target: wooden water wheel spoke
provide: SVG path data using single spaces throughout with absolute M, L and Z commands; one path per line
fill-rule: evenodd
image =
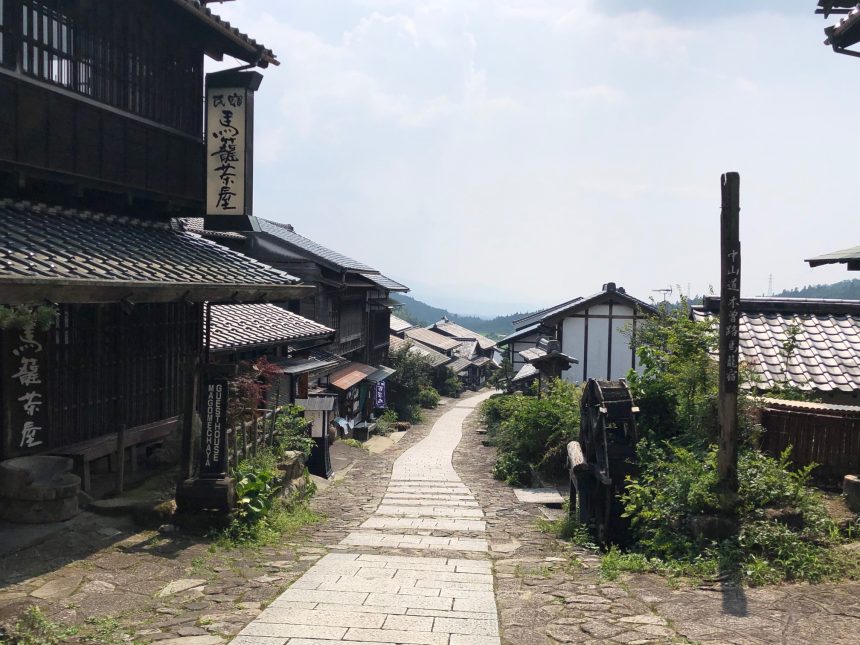
M 626 540 L 629 526 L 625 518 L 621 518 L 622 508 L 619 498 L 627 476 L 635 474 L 635 446 L 638 436 L 636 429 L 635 416 L 638 410 L 635 406 L 626 381 L 597 381 L 590 378 L 582 392 L 580 442 L 573 442 L 568 448 L 572 486 L 576 489 L 577 510 L 580 520 L 593 524 L 597 539 L 601 544 L 620 543 Z

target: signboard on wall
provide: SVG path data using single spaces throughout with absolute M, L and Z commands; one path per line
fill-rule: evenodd
M 200 469 L 200 477 L 221 478 L 226 474 L 227 466 L 227 428 L 228 382 L 226 378 L 221 377 L 208 379 L 205 386 L 204 399 L 202 442 L 202 451 Z
M 206 100 L 206 209 L 205 228 L 211 230 L 231 230 L 242 231 L 257 230 L 252 214 L 253 172 L 253 96 L 263 77 L 258 72 L 241 72 L 229 70 L 207 75 Z
M 6 457 L 25 455 L 44 450 L 50 446 L 47 410 L 47 334 L 36 329 L 34 323 L 20 328 L 8 329 L 2 332 L 3 337 L 4 403 L 6 425 L 8 434 L 6 438 Z
M 383 381 L 376 382 L 374 396 L 374 408 L 387 408 L 387 388 L 386 381 Z

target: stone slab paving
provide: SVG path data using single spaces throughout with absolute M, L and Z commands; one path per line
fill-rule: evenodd
M 336 643 L 412 644 L 419 645 L 501 645 L 491 562 L 487 558 L 490 544 L 481 536 L 486 530 L 484 514 L 471 491 L 462 481 L 452 465 L 453 454 L 462 437 L 463 422 L 489 394 L 464 399 L 439 418 L 428 435 L 396 458 L 382 499 L 370 517 L 340 540 L 337 551 L 325 555 L 297 580 L 233 640 L 234 645 L 292 645 Z M 370 550 L 353 551 L 353 546 Z M 465 558 L 466 554 L 485 559 Z

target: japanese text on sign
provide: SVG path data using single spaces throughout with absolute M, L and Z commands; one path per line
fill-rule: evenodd
M 14 403 L 17 409 L 12 417 L 19 430 L 16 448 L 25 451 L 38 447 L 45 443 L 43 419 L 44 395 L 44 385 L 42 376 L 43 362 L 43 345 L 35 338 L 35 323 L 30 323 L 18 331 L 11 332 L 11 378 Z
M 726 351 L 724 375 L 724 385 L 727 391 L 736 391 L 737 387 L 739 371 L 738 356 L 739 348 L 740 298 L 740 248 L 733 248 L 726 253 L 723 297 L 726 298 L 727 310 L 727 318 L 726 323 L 721 330 L 723 337 L 723 346 Z
M 245 182 L 246 160 L 245 156 L 246 98 L 244 89 L 215 88 L 209 90 L 207 96 L 207 213 L 211 215 L 245 215 Z

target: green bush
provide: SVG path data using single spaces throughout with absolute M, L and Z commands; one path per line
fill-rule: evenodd
M 528 463 L 524 461 L 518 455 L 511 453 L 501 453 L 495 463 L 492 470 L 494 477 L 507 483 L 513 485 L 524 486 L 530 484 L 530 468 Z
M 421 418 L 420 404 L 419 400 L 420 392 L 431 385 L 431 366 L 426 357 L 411 351 L 411 346 L 407 345 L 389 355 L 390 366 L 397 371 L 388 378 L 389 396 L 389 403 L 399 419 L 413 423 L 419 422 Z
M 463 384 L 459 377 L 449 368 L 444 366 L 434 371 L 433 376 L 433 385 L 441 395 L 455 398 L 459 397 L 463 390 Z
M 431 385 L 420 390 L 418 397 L 418 401 L 422 408 L 428 409 L 432 409 L 437 407 L 441 398 L 439 393 Z
M 384 437 L 392 433 L 394 424 L 397 422 L 397 415 L 393 410 L 388 409 L 377 419 L 376 424 L 376 433 Z
M 547 477 L 555 478 L 563 476 L 567 444 L 578 436 L 581 392 L 579 388 L 563 380 L 557 379 L 551 383 L 541 398 L 518 395 L 494 395 L 482 404 L 481 414 L 491 440 L 499 450 L 499 463 L 494 471 L 501 480 L 526 483 L 525 475 L 532 466 Z
M 281 450 L 298 451 L 308 456 L 316 444 L 309 432 L 309 422 L 304 415 L 304 410 L 298 406 L 288 405 L 280 412 L 276 420 L 276 441 Z
M 703 455 L 683 447 L 642 442 L 639 448 L 640 476 L 629 483 L 622 499 L 637 541 L 632 552 L 659 564 L 658 568 L 690 575 L 727 575 L 756 585 L 795 580 L 816 582 L 836 575 L 842 566 L 830 548 L 838 541 L 838 530 L 828 517 L 819 495 L 807 487 L 812 467 L 791 470 L 788 451 L 777 460 L 751 449 L 745 449 L 739 454 L 738 475 L 741 501 L 737 511 L 738 534 L 722 539 L 704 537 L 695 527 L 697 519 L 703 516 L 718 516 L 720 505 L 717 489 L 716 448 L 711 448 Z M 623 566 L 624 561 L 612 565 Z

